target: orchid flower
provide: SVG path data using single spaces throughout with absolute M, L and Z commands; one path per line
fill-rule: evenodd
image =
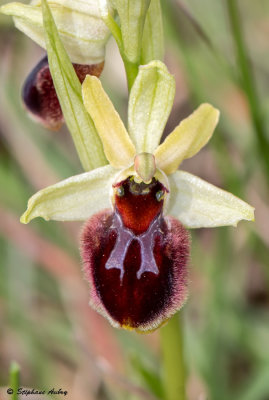
M 203 104 L 173 130 L 163 143 L 159 144 L 163 131 L 172 107 L 175 91 L 175 80 L 161 61 L 153 61 L 141 67 L 129 96 L 128 117 L 129 134 L 113 105 L 102 87 L 100 80 L 93 76 L 87 76 L 82 86 L 82 92 L 84 104 L 92 119 L 102 142 L 105 154 L 110 164 L 70 178 L 37 192 L 29 201 L 27 210 L 20 219 L 24 223 L 41 216 L 46 220 L 68 221 L 87 220 L 82 235 L 81 250 L 85 273 L 90 283 L 90 303 L 96 310 L 109 319 L 113 326 L 140 331 L 151 331 L 159 326 L 181 308 L 187 296 L 188 279 L 187 266 L 189 251 L 189 237 L 185 228 L 216 227 L 226 225 L 236 226 L 239 220 L 254 220 L 254 208 L 231 194 L 189 173 L 177 169 L 184 159 L 194 156 L 209 140 L 219 119 L 219 111 L 209 104 Z
M 98 1 L 94 0 L 46 0 L 52 12 L 60 37 L 71 60 L 74 63 L 86 65 L 91 64 L 97 64 L 103 62 L 105 57 L 105 46 L 110 35 L 110 32 L 103 20 L 99 8 Z M 43 23 L 41 0 L 32 0 L 29 5 L 17 2 L 8 3 L 0 7 L 0 13 L 12 16 L 16 27 L 28 36 L 44 49 L 46 49 L 46 44 Z

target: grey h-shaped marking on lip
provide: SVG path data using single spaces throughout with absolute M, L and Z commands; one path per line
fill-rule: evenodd
M 132 240 L 135 239 L 140 243 L 141 253 L 141 263 L 140 268 L 137 272 L 137 277 L 139 280 L 144 272 L 151 272 L 157 275 L 159 272 L 153 253 L 154 240 L 156 233 L 163 233 L 160 229 L 160 215 L 152 222 L 147 231 L 140 235 L 136 235 L 129 229 L 124 227 L 121 217 L 116 209 L 114 219 L 111 229 L 115 229 L 118 233 L 116 243 L 105 265 L 105 269 L 111 269 L 113 268 L 120 269 L 120 277 L 121 282 L 124 274 L 124 262 L 127 251 Z

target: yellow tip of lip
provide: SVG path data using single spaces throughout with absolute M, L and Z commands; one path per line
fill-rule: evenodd
M 122 328 L 129 331 L 133 331 L 134 329 L 131 325 L 131 320 L 129 317 L 128 320 L 127 318 L 121 326 Z
M 124 324 L 120 326 L 122 327 L 122 328 L 129 331 L 133 331 L 135 329 L 131 327 L 128 325 Z

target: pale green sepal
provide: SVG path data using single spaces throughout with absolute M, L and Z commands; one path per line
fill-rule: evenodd
M 141 60 L 140 64 L 146 64 L 153 60 L 163 60 L 164 54 L 164 36 L 163 29 L 162 12 L 161 7 L 160 0 L 151 0 L 151 1 L 146 17 L 144 28 L 142 43 Z
M 114 14 L 113 9 L 111 6 L 110 2 L 107 1 L 109 0 L 95 0 L 95 2 L 98 6 L 99 12 L 102 19 L 104 20 L 111 15 L 111 16 Z
M 82 86 L 82 94 L 85 107 L 93 120 L 104 147 L 105 154 L 111 165 L 116 168 L 125 168 L 134 162 L 135 148 L 121 119 L 103 88 L 100 80 L 94 76 L 87 75 Z
M 120 19 L 122 37 L 124 49 L 124 53 L 126 57 L 130 62 L 134 63 L 138 63 L 140 59 L 141 47 L 144 25 L 147 12 L 150 4 L 150 0 L 112 0 L 112 4 L 117 11 Z
M 82 1 L 66 0 L 48 0 L 49 4 L 59 32 L 61 39 L 70 58 L 73 63 L 84 64 L 96 64 L 102 62 L 105 56 L 105 45 L 111 33 L 103 21 L 100 14 L 98 5 L 95 0 Z M 15 2 L 6 4 L 0 8 L 0 12 L 14 17 L 15 26 L 42 47 L 46 49 L 42 18 L 41 1 L 32 1 L 30 5 Z
M 158 146 L 154 153 L 158 167 L 164 171 L 168 175 L 176 171 L 182 161 L 195 155 L 210 139 L 219 120 L 219 111 L 210 104 L 204 103 L 197 108 L 190 116 L 186 118 L 170 133 L 162 144 Z
M 65 120 L 73 139 L 75 146 L 83 167 L 87 171 L 108 164 L 105 157 L 102 144 L 95 127 L 83 104 L 81 90 L 81 85 L 68 56 L 62 44 L 58 34 L 56 26 L 46 0 L 42 0 L 43 9 L 46 44 L 50 69 L 54 84 L 61 106 Z
M 169 177 L 170 189 L 170 199 L 168 207 L 168 214 L 174 216 L 180 220 L 185 227 L 190 228 L 213 227 L 231 225 L 235 227 L 240 220 L 254 221 L 254 208 L 232 194 L 204 181 L 201 179 L 189 173 L 182 171 L 177 171 Z
M 165 65 L 159 61 L 153 61 L 146 65 L 139 67 L 139 72 L 133 86 L 130 94 L 128 114 L 129 133 L 136 147 L 137 153 L 147 152 L 152 154 L 158 145 L 172 107 L 175 93 L 175 82 L 174 78 L 168 71 Z
M 28 208 L 21 218 L 21 223 L 27 223 L 38 216 L 48 220 L 69 221 L 84 220 L 88 218 L 93 214 L 103 209 L 111 207 L 109 195 L 110 195 L 111 186 L 115 177 L 119 173 L 109 165 L 75 176 L 71 177 L 65 180 L 41 190 L 29 199 L 28 204 Z

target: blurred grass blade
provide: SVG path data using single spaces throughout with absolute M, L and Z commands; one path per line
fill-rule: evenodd
M 210 49 L 215 51 L 214 47 L 210 38 L 205 31 L 198 21 L 193 15 L 186 5 L 180 0 L 176 0 L 176 5 L 180 8 L 182 12 L 192 25 L 194 29 L 200 37 L 204 42 Z
M 158 60 L 162 61 L 164 56 L 164 35 L 163 30 L 162 11 L 161 7 L 160 0 L 151 0 L 151 1 L 146 17 L 144 28 L 142 43 L 141 60 L 141 64 L 146 64 L 153 60 Z
M 83 168 L 87 171 L 107 164 L 102 145 L 94 125 L 82 102 L 81 85 L 68 56 L 63 46 L 50 10 L 46 0 L 42 0 L 43 21 L 45 32 L 46 45 L 48 56 L 50 70 L 56 91 L 59 99 L 66 123 L 70 131 Z
M 231 27 L 234 44 L 237 55 L 237 59 L 238 69 L 241 75 L 241 82 L 242 88 L 245 92 L 249 105 L 253 126 L 256 132 L 256 138 L 260 156 L 263 162 L 266 173 L 267 181 L 269 181 L 269 143 L 268 134 L 262 112 L 262 106 L 259 98 L 255 81 L 249 58 L 247 47 L 244 38 L 240 15 L 239 8 L 236 0 L 226 0 L 229 19 Z
M 136 372 L 137 372 L 141 379 L 150 391 L 159 399 L 163 399 L 164 397 L 164 389 L 163 391 L 162 381 L 158 373 L 152 369 L 145 366 L 144 365 L 141 359 L 136 355 L 134 355 L 131 360 L 132 366 Z
M 242 392 L 242 395 L 238 396 L 238 400 L 249 400 L 268 399 L 269 387 L 269 368 L 267 364 L 263 367 L 258 369 L 254 376 L 249 381 Z

